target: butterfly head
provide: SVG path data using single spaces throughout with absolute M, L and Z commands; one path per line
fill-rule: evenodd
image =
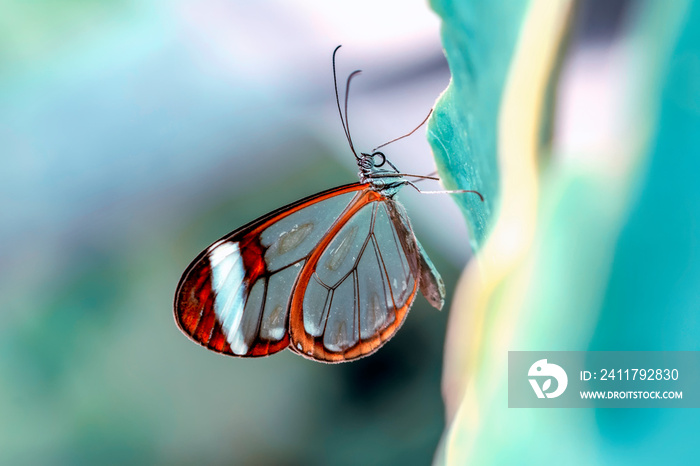
M 359 171 L 359 178 L 362 183 L 369 183 L 374 190 L 382 192 L 386 197 L 392 197 L 403 186 L 407 183 L 396 167 L 390 162 L 382 152 L 375 151 L 371 153 L 361 153 L 357 160 Z
M 360 178 L 364 181 L 368 178 L 370 178 L 373 173 L 377 172 L 379 168 L 385 165 L 386 161 L 386 156 L 380 152 L 374 152 L 370 154 L 366 153 L 361 153 L 357 160 L 358 165 L 360 169 Z

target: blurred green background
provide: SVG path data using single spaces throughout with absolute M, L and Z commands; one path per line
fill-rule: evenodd
M 286 351 L 268 359 L 240 360 L 211 353 L 189 341 L 177 328 L 172 317 L 172 298 L 181 273 L 198 252 L 227 232 L 275 208 L 327 188 L 357 180 L 357 170 L 336 113 L 330 57 L 335 45 L 344 44 L 337 58 L 340 77 L 359 67 L 366 71 L 353 84 L 349 117 L 356 145 L 366 150 L 412 130 L 425 116 L 450 78 L 440 44 L 438 18 L 424 2 L 251 2 L 208 0 L 204 1 L 5 1 L 0 4 L 0 212 L 0 292 L 3 297 L 0 343 L 0 464 L 331 464 L 425 464 L 430 461 L 444 425 L 440 389 L 441 356 L 446 318 L 419 298 L 400 334 L 373 357 L 338 366 L 315 364 Z M 419 236 L 451 289 L 467 257 L 463 220 L 449 198 L 404 193 Z M 427 142 L 419 135 L 388 147 L 386 153 L 400 168 L 429 174 L 434 168 Z M 448 232 L 433 216 L 456 225 Z
M 528 80 L 526 65 L 519 76 L 510 75 L 522 30 L 547 1 L 319 1 L 5 1 L 0 6 L 0 294 L 4 299 L 0 323 L 0 464 L 429 464 L 433 458 L 449 464 L 536 464 L 558 456 L 573 464 L 643 464 L 666 460 L 689 465 L 698 452 L 693 440 L 700 419 L 694 410 L 507 410 L 503 361 L 508 350 L 698 350 L 697 175 L 700 62 L 699 9 L 693 2 L 648 0 L 551 0 L 551 6 L 570 11 L 547 83 L 537 145 L 503 158 L 502 105 L 525 106 L 528 95 L 503 98 L 509 81 Z M 423 196 L 408 190 L 401 193 L 419 237 L 447 283 L 449 310 L 454 290 L 463 291 L 450 311 L 436 312 L 420 297 L 398 335 L 374 355 L 351 364 L 323 365 L 284 352 L 265 359 L 241 360 L 210 353 L 182 336 L 172 318 L 172 298 L 181 272 L 200 251 L 222 235 L 271 210 L 324 189 L 356 180 L 357 167 L 344 139 L 334 100 L 330 56 L 339 43 L 339 76 L 361 67 L 365 73 L 354 81 L 349 110 L 354 143 L 365 151 L 415 128 L 451 81 L 428 127 L 437 162 L 447 186 L 482 190 L 489 199 L 482 205 L 473 197 L 458 199 L 462 213 L 448 196 Z M 479 303 L 469 277 L 456 284 L 470 254 L 464 212 L 476 247 L 488 244 L 495 220 L 520 187 L 502 177 L 507 164 L 529 155 L 535 153 L 536 193 L 520 191 L 534 200 L 532 215 L 508 233 L 516 246 L 531 232 L 519 258 Z M 386 148 L 387 156 L 406 173 L 433 172 L 431 149 L 421 132 Z M 473 269 L 510 252 L 499 249 Z

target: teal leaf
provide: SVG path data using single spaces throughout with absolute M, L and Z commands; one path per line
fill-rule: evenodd
M 506 77 L 527 2 L 523 0 L 495 1 L 482 1 L 432 0 L 431 6 L 443 20 L 442 42 L 452 75 L 450 84 L 438 101 L 428 125 L 427 132 L 441 179 L 447 189 L 470 189 L 482 192 L 484 203 L 474 194 L 452 195 L 467 219 L 472 249 L 477 250 L 484 241 L 494 220 L 494 212 L 498 203 L 499 180 L 497 158 L 497 141 L 498 113 Z
M 501 2 L 433 0 L 433 8 L 443 17 L 443 41 L 454 79 L 439 101 L 427 133 L 447 188 L 478 189 L 487 199 L 483 206 L 465 196 L 455 196 L 468 222 L 479 265 L 468 267 L 450 314 L 443 383 L 448 424 L 435 464 L 528 464 L 541 461 L 543 451 L 567 464 L 616 463 L 623 451 L 627 462 L 644 464 L 662 458 L 674 464 L 692 464 L 698 455 L 693 442 L 700 420 L 691 410 L 508 410 L 507 350 L 696 350 L 700 349 L 698 230 L 700 215 L 699 159 L 700 135 L 700 5 L 689 2 L 632 2 L 614 36 L 596 44 L 565 41 L 566 35 L 539 34 L 541 21 L 557 5 L 576 6 L 575 2 L 530 1 L 522 10 L 523 21 L 507 15 Z M 533 103 L 526 96 L 535 96 L 543 117 L 504 120 L 535 123 L 527 127 L 531 151 L 553 128 L 569 132 L 547 147 L 535 147 L 533 207 L 517 222 L 506 222 L 523 200 L 510 194 L 523 175 L 510 176 L 506 162 L 523 157 L 521 139 L 503 129 L 500 111 Z M 514 63 L 532 64 L 539 51 L 556 42 L 561 57 L 576 62 L 559 75 L 555 66 L 547 76 L 537 75 L 537 83 L 547 87 L 545 94 L 510 94 L 510 84 L 534 81 L 527 67 L 508 67 Z M 579 101 L 571 103 L 558 94 L 564 84 L 573 85 Z M 560 23 L 565 31 L 583 17 L 574 11 Z M 505 140 L 512 158 L 496 158 Z M 509 83 L 506 104 L 501 106 L 505 80 Z M 494 241 L 499 238 L 514 239 L 511 244 Z M 588 13 L 605 15 L 595 7 Z M 512 38 L 506 48 L 501 37 Z M 524 236 L 522 226 L 532 226 Z

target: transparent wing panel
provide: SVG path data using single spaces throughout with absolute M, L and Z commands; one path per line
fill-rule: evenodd
M 302 268 L 303 263 L 298 263 L 272 275 L 269 279 L 268 289 L 265 298 L 264 309 L 259 334 L 262 339 L 273 341 L 279 341 L 286 335 L 287 327 L 287 319 L 289 307 L 289 303 L 296 280 Z
M 320 282 L 316 274 L 314 274 L 308 284 L 306 290 L 303 305 L 304 309 L 303 320 L 306 332 L 315 337 L 321 336 L 324 330 L 326 318 L 330 304 L 331 288 Z
M 328 198 L 310 205 L 276 222 L 263 231 L 260 236 L 260 243 L 265 249 L 264 258 L 268 271 L 273 272 L 294 263 L 307 256 L 327 232 L 356 194 L 355 192 L 349 192 Z
M 390 200 L 372 202 L 358 210 L 337 232 L 319 258 L 306 286 L 303 302 L 303 317 L 304 331 L 329 353 L 351 354 L 373 351 L 392 334 L 390 327 L 398 328 L 397 318 L 403 319 L 417 288 L 415 273 L 409 265 L 415 258 L 409 259 L 408 254 L 415 251 L 415 242 L 407 244 L 414 246 L 407 252 L 403 243 L 412 239 L 400 240 L 400 232 L 394 224 L 386 205 Z M 309 344 L 301 349 L 307 353 L 317 347 Z M 314 357 L 326 356 L 315 352 Z
M 359 334 L 357 322 L 357 313 L 356 294 L 354 276 L 350 275 L 335 288 L 332 294 L 330 308 L 324 331 L 323 342 L 325 347 L 331 351 L 336 352 L 341 352 L 357 344 L 359 339 Z
M 394 321 L 395 317 L 393 302 L 388 284 L 384 278 L 385 274 L 381 267 L 379 257 L 376 251 L 374 242 L 371 242 L 360 259 L 357 269 L 360 318 L 360 338 L 369 339 Z
M 335 286 L 349 274 L 356 266 L 361 252 L 367 243 L 371 230 L 373 214 L 376 202 L 362 208 L 338 231 L 321 256 L 316 267 L 316 274 L 322 282 L 329 286 Z
M 382 270 L 386 275 L 386 279 L 389 284 L 395 307 L 400 308 L 406 304 L 413 290 L 415 279 L 410 267 L 406 254 L 397 234 L 396 228 L 390 218 L 383 202 L 378 208 L 374 228 L 374 238 L 378 251 Z

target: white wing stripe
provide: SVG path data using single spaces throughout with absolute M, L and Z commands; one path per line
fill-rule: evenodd
M 244 350 L 241 345 L 242 335 L 237 336 L 240 331 L 240 325 L 243 314 L 245 286 L 243 285 L 245 273 L 238 243 L 226 242 L 214 247 L 210 248 L 209 257 L 211 268 L 212 284 L 215 295 L 214 307 L 217 318 L 233 351 L 238 355 L 240 351 L 247 352 L 247 344 Z

